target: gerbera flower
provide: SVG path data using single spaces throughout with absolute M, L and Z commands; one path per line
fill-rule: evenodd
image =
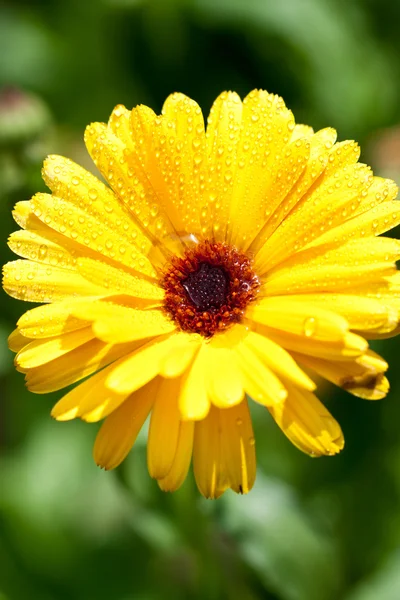
M 371 400 L 384 397 L 388 390 L 385 361 L 368 348 L 367 340 L 392 335 L 398 332 L 400 280 L 395 267 L 400 251 L 400 241 L 377 236 L 400 223 L 396 184 L 373 175 L 369 167 L 358 162 L 360 152 L 355 141 L 336 142 L 336 133 L 331 127 L 314 133 L 310 127 L 298 125 L 280 97 L 254 90 L 243 101 L 234 93 L 221 93 L 212 107 L 206 131 L 199 106 L 183 94 L 173 94 L 166 100 L 160 117 L 143 105 L 130 111 L 117 105 L 107 124 L 93 123 L 86 130 L 85 140 L 89 152 L 108 185 L 66 158 L 51 156 L 44 163 L 43 178 L 53 194 L 38 193 L 28 202 L 18 202 L 13 216 L 23 229 L 11 234 L 10 247 L 23 258 L 4 266 L 4 288 L 12 297 L 44 304 L 23 314 L 10 338 L 17 369 L 25 373 L 28 388 L 35 393 L 52 392 L 83 380 L 56 404 L 51 414 L 60 421 L 78 417 L 90 423 L 104 419 L 94 446 L 95 463 L 109 470 L 125 459 L 149 413 L 150 417 L 147 451 L 149 471 L 163 490 L 175 490 L 183 483 L 193 455 L 194 474 L 201 494 L 215 499 L 228 488 L 244 494 L 252 488 L 256 472 L 255 445 L 247 398 L 265 406 L 292 443 L 312 456 L 337 454 L 344 444 L 341 428 L 315 395 L 315 384 L 308 373 L 315 372 L 353 394 Z

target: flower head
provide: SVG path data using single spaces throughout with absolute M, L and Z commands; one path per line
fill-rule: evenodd
M 373 400 L 384 397 L 388 390 L 385 361 L 368 348 L 368 340 L 398 333 L 400 281 L 395 264 L 400 254 L 400 242 L 380 235 L 400 223 L 396 184 L 373 175 L 369 167 L 359 162 L 359 147 L 352 141 L 336 143 L 336 132 L 329 128 L 318 131 L 296 123 L 280 97 L 254 90 L 243 101 L 234 93 L 221 93 L 212 107 L 206 131 L 199 105 L 182 94 L 170 95 L 160 117 L 143 105 L 130 111 L 118 105 L 107 124 L 95 123 L 87 128 L 85 140 L 89 152 L 108 185 L 69 160 L 55 155 L 46 159 L 42 175 L 52 194 L 37 194 L 28 202 L 18 202 L 13 215 L 22 229 L 10 235 L 10 247 L 23 258 L 4 266 L 4 289 L 14 297 L 44 304 L 23 314 L 9 339 L 18 370 L 25 373 L 28 389 L 43 394 L 77 383 L 55 406 L 51 414 L 60 421 L 78 417 L 90 423 L 104 419 L 94 446 L 95 462 L 107 469 L 116 467 L 127 455 L 149 413 L 148 469 L 163 490 L 175 490 L 184 482 L 193 455 L 194 474 L 201 493 L 216 498 L 228 488 L 244 494 L 251 489 L 255 476 L 255 445 L 247 397 L 266 407 L 291 442 L 311 456 L 337 454 L 345 444 L 340 427 L 315 394 L 312 371 L 359 397 Z

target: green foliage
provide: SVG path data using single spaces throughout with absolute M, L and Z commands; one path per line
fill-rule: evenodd
M 163 494 L 146 473 L 145 431 L 124 465 L 111 474 L 99 470 L 90 458 L 96 427 L 80 423 L 54 423 L 49 416 L 50 406 L 60 394 L 38 397 L 25 391 L 22 376 L 15 372 L 4 340 L 27 305 L 0 295 L 0 600 L 158 600 L 162 598 L 252 600 L 398 600 L 400 596 L 400 469 L 398 341 L 391 339 L 378 347 L 391 364 L 392 393 L 383 403 L 367 403 L 327 387 L 321 392 L 344 429 L 347 446 L 339 457 L 310 460 L 291 446 L 263 409 L 254 408 L 259 467 L 256 486 L 248 497 L 239 497 L 230 492 L 216 503 L 200 498 L 191 477 L 176 495 Z M 392 128 L 400 122 L 398 2 L 323 0 L 77 0 L 7 1 L 0 6 L 0 86 L 19 91 L 28 109 L 11 129 L 7 105 L 0 103 L 0 236 L 3 241 L 14 228 L 10 214 L 13 203 L 44 189 L 40 176 L 41 161 L 50 152 L 61 153 L 92 169 L 82 142 L 83 127 L 93 120 L 106 120 L 114 105 L 145 103 L 159 110 L 166 95 L 179 90 L 194 97 L 207 112 L 215 96 L 224 89 L 236 89 L 242 96 L 256 86 L 283 95 L 298 120 L 318 127 L 331 125 L 338 128 L 340 138 L 355 137 L 370 149 L 368 160 L 377 156 L 371 134 L 385 127 Z M 1 249 L 3 263 L 12 257 L 4 243 Z M 381 158 L 377 168 L 387 168 Z

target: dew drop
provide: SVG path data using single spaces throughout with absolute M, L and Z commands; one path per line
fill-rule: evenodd
M 303 332 L 306 337 L 311 337 L 316 334 L 317 326 L 317 321 L 315 317 L 309 317 L 304 320 L 303 325 Z
M 44 260 L 47 256 L 48 252 L 48 248 L 46 245 L 42 244 L 39 248 L 38 255 L 39 259 Z

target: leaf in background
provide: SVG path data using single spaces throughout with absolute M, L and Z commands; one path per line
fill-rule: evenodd
M 284 600 L 320 600 L 337 599 L 337 591 L 340 587 L 341 581 L 340 566 L 334 540 L 318 528 L 318 523 L 313 523 L 308 512 L 301 504 L 293 489 L 280 481 L 258 474 L 256 484 L 249 496 L 242 497 L 231 494 L 224 495 L 225 509 L 223 521 L 226 528 L 235 539 L 243 559 L 255 570 L 265 586 L 275 592 Z
M 326 126 L 328 122 L 341 130 L 342 136 L 347 130 L 354 136 L 365 131 L 368 127 L 385 119 L 387 114 L 395 109 L 395 72 L 388 58 L 372 37 L 364 14 L 356 6 L 319 0 L 282 0 L 275 2 L 268 0 L 218 0 L 194 0 L 193 5 L 199 15 L 209 23 L 214 22 L 226 28 L 228 24 L 247 32 L 248 36 L 255 39 L 254 51 L 263 54 L 263 44 L 259 34 L 263 34 L 265 42 L 275 35 L 275 44 L 282 40 L 289 45 L 294 56 L 294 68 L 302 69 L 302 80 L 305 96 L 312 102 L 308 114 L 314 115 L 311 121 L 314 125 Z M 280 68 L 284 68 L 289 58 L 287 50 Z M 268 80 L 265 72 L 266 80 L 260 80 L 259 87 L 263 87 Z M 280 90 L 269 90 L 276 93 Z M 304 58 L 307 64 L 305 69 Z
M 399 600 L 400 596 L 400 550 L 398 549 L 384 561 L 379 570 L 363 580 L 350 594 L 346 596 L 345 600 Z

